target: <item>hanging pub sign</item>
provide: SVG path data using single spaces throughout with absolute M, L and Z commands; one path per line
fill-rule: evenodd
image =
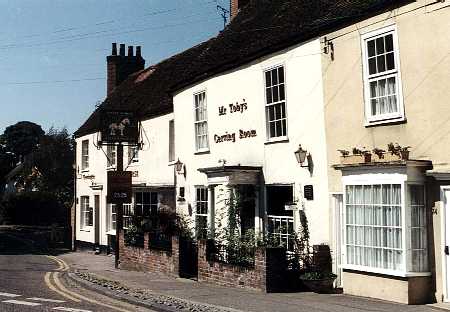
M 112 204 L 125 203 L 131 203 L 132 193 L 132 171 L 107 171 L 107 202 Z
M 101 126 L 100 130 L 101 134 L 101 143 L 126 143 L 137 144 L 139 139 L 139 123 L 133 112 L 127 111 L 103 111 L 101 118 Z

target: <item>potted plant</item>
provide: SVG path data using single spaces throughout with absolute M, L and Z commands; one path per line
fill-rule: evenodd
M 304 285 L 310 290 L 317 293 L 328 293 L 332 292 L 333 288 L 333 283 L 337 276 L 333 273 L 329 272 L 311 271 L 312 272 L 307 272 L 301 275 L 300 274 L 300 279 Z
M 341 164 L 351 164 L 366 163 L 371 162 L 371 153 L 368 151 L 363 149 L 361 150 L 355 147 L 352 150 L 352 156 L 348 151 L 344 150 L 338 150 L 341 154 Z
M 408 160 L 409 158 L 409 152 L 410 146 L 402 147 L 397 143 L 393 144 L 392 142 L 388 144 L 388 149 L 389 153 L 387 153 L 391 161 L 394 160 Z

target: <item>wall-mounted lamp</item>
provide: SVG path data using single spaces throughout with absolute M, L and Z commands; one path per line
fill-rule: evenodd
M 295 155 L 298 163 L 299 163 L 301 167 L 307 167 L 307 165 L 305 166 L 302 164 L 305 162 L 307 155 L 307 150 L 303 150 L 303 149 L 300 144 L 298 150 L 294 152 Z
M 178 159 L 176 163 L 174 164 L 176 172 L 179 174 L 181 174 L 182 169 L 183 171 L 183 166 L 184 164 Z
M 301 145 L 299 145 L 299 148 L 294 153 L 298 163 L 299 163 L 301 167 L 308 168 L 308 169 L 312 176 L 313 168 L 313 163 L 311 155 L 308 151 L 303 149 Z M 304 164 L 306 160 L 308 164 L 304 165 Z

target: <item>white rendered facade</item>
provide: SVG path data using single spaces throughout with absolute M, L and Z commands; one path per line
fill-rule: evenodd
M 320 41 L 316 39 L 261 58 L 246 65 L 213 77 L 174 93 L 175 138 L 176 156 L 184 165 L 182 172 L 177 175 L 177 195 L 184 191 L 184 200 L 177 200 L 177 211 L 189 216 L 195 224 L 197 214 L 204 218 L 204 194 L 199 188 L 207 187 L 209 191 L 207 216 L 209 225 L 219 226 L 223 220 L 221 196 L 225 193 L 228 185 L 254 185 L 256 194 L 254 224 L 256 232 L 265 232 L 270 219 L 275 220 L 276 216 L 271 217 L 268 202 L 268 193 L 276 194 L 278 190 L 285 193 L 287 186 L 292 188 L 292 200 L 296 207 L 288 219 L 284 218 L 290 213 L 285 213 L 280 220 L 298 229 L 299 223 L 299 210 L 304 210 L 308 221 L 312 244 L 331 243 L 329 202 L 322 80 L 321 53 Z M 312 173 L 297 162 L 294 152 L 299 149 L 299 144 L 311 154 Z M 313 185 L 314 200 L 305 200 L 304 185 Z M 216 173 L 217 169 L 207 169 L 222 166 L 229 173 Z M 278 95 L 265 93 L 274 86 L 278 89 Z M 272 71 L 275 76 L 268 81 L 267 73 Z M 204 141 L 205 128 L 207 132 L 207 145 Z M 277 105 L 276 112 L 270 110 Z M 260 168 L 262 174 L 255 173 Z M 198 209 L 197 202 L 202 202 Z
M 115 236 L 114 223 L 114 210 L 106 203 L 107 187 L 107 170 L 115 170 L 115 166 L 108 166 L 107 155 L 107 146 L 97 147 L 97 133 L 76 137 L 77 149 L 76 153 L 77 165 L 76 188 L 77 203 L 76 208 L 76 240 L 89 244 L 98 244 L 104 246 L 108 245 L 108 235 Z M 132 207 L 125 207 L 124 210 L 133 209 L 143 201 L 137 198 L 142 197 L 144 193 L 149 195 L 149 206 L 153 205 L 159 208 L 173 202 L 173 196 L 174 178 L 173 169 L 169 161 L 169 123 L 173 118 L 173 114 L 166 114 L 142 122 L 141 135 L 142 149 L 136 152 L 124 145 L 124 170 L 133 171 L 133 200 Z M 86 210 L 81 208 L 87 197 L 89 198 L 88 202 L 92 212 L 92 219 L 91 224 L 81 221 L 81 216 Z M 88 149 L 89 164 L 88 168 L 82 169 L 82 141 L 88 141 L 89 151 Z M 96 242 L 96 231 L 98 240 Z M 131 155 L 135 156 L 133 160 Z

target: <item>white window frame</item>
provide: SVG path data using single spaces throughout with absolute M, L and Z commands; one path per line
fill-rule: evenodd
M 116 204 L 107 203 L 107 230 L 108 234 L 113 234 L 114 236 L 116 232 L 116 228 L 117 220 L 116 218 L 117 214 L 117 208 Z
M 128 146 L 128 162 L 131 163 L 135 163 L 139 162 L 139 147 L 135 145 L 131 146 L 132 145 Z
M 87 138 L 86 140 L 82 140 L 81 145 L 81 167 L 83 171 L 85 171 L 89 170 L 89 141 Z
M 408 186 L 413 184 L 425 186 L 423 181 L 408 181 L 406 175 L 391 173 L 393 174 L 367 174 L 360 176 L 345 176 L 342 178 L 343 186 L 343 220 L 342 225 L 344 228 L 342 259 L 342 268 L 345 269 L 382 274 L 402 277 L 419 276 L 430 276 L 432 272 L 415 272 L 409 271 L 409 265 L 411 261 L 411 245 L 410 240 L 411 236 L 410 231 L 411 213 L 411 209 L 409 205 L 409 197 Z M 356 265 L 347 263 L 347 233 L 346 229 L 347 223 L 347 204 L 346 187 L 350 185 L 381 185 L 386 184 L 392 185 L 395 184 L 401 184 L 401 218 L 402 240 L 402 270 L 394 270 Z M 423 199 L 426 206 L 426 198 Z
M 91 229 L 93 226 L 93 209 L 90 205 L 90 197 L 88 196 L 80 196 L 80 229 L 82 230 Z M 92 220 L 92 224 L 89 224 L 89 220 Z M 87 202 L 85 201 L 87 198 Z M 91 217 L 88 216 L 91 215 Z
M 263 92 L 265 107 L 265 118 L 266 134 L 266 138 L 267 142 L 271 142 L 284 141 L 288 139 L 288 131 L 289 125 L 288 125 L 287 94 L 287 85 L 286 76 L 287 78 L 286 69 L 286 65 L 283 63 L 268 67 L 263 70 L 263 86 L 264 94 Z M 278 68 L 283 68 L 284 80 L 283 84 L 284 86 L 284 101 L 272 102 L 269 105 L 267 102 L 267 96 L 266 89 L 267 91 L 266 73 Z M 279 120 L 285 120 L 286 124 L 286 131 L 284 135 L 271 137 L 270 134 L 270 123 L 268 109 L 269 107 L 283 103 L 284 102 L 284 108 L 285 118 Z M 277 86 L 281 85 L 279 82 Z
M 176 120 L 173 119 L 169 120 L 169 129 L 168 134 L 169 132 L 169 138 L 168 155 L 169 163 L 171 163 L 175 162 L 175 121 Z
M 398 34 L 396 25 L 391 25 L 367 33 L 361 36 L 361 43 L 363 70 L 364 96 L 365 108 L 365 114 L 366 126 L 379 124 L 396 122 L 405 120 L 404 103 L 402 88 L 401 70 L 400 61 Z M 398 112 L 387 114 L 383 114 L 372 116 L 370 89 L 370 82 L 396 76 L 396 93 L 398 109 Z M 387 35 L 392 33 L 393 39 L 394 59 L 395 69 L 381 73 L 370 75 L 368 61 L 367 42 Z
M 207 152 L 210 150 L 209 143 L 209 137 L 208 120 L 207 99 L 207 92 L 206 90 L 202 90 L 193 94 L 194 122 L 194 133 L 195 139 L 194 137 L 195 151 L 197 153 Z M 204 109 L 205 119 L 201 120 L 197 120 L 197 116 L 196 112 L 198 108 L 197 109 L 196 97 L 202 94 L 204 94 Z M 197 125 L 200 124 L 205 124 L 206 126 L 206 134 L 201 134 L 206 136 L 206 146 L 199 147 L 199 142 L 198 140 L 199 136 L 197 132 Z
M 107 168 L 115 168 L 117 163 L 117 149 L 116 145 L 107 145 L 106 149 L 107 149 L 106 155 L 107 157 Z
M 210 201 L 209 195 L 209 191 L 207 186 L 200 185 L 196 185 L 195 188 L 195 233 L 196 237 L 198 236 L 198 232 L 197 231 L 198 227 L 197 222 L 197 217 L 201 217 L 206 219 L 206 232 L 208 232 L 208 220 L 210 207 L 209 206 L 209 199 Z M 198 213 L 198 206 L 197 208 L 198 203 L 206 204 L 206 213 Z M 202 190 L 206 196 L 206 200 L 199 200 L 197 195 L 198 193 L 197 192 L 198 190 Z

